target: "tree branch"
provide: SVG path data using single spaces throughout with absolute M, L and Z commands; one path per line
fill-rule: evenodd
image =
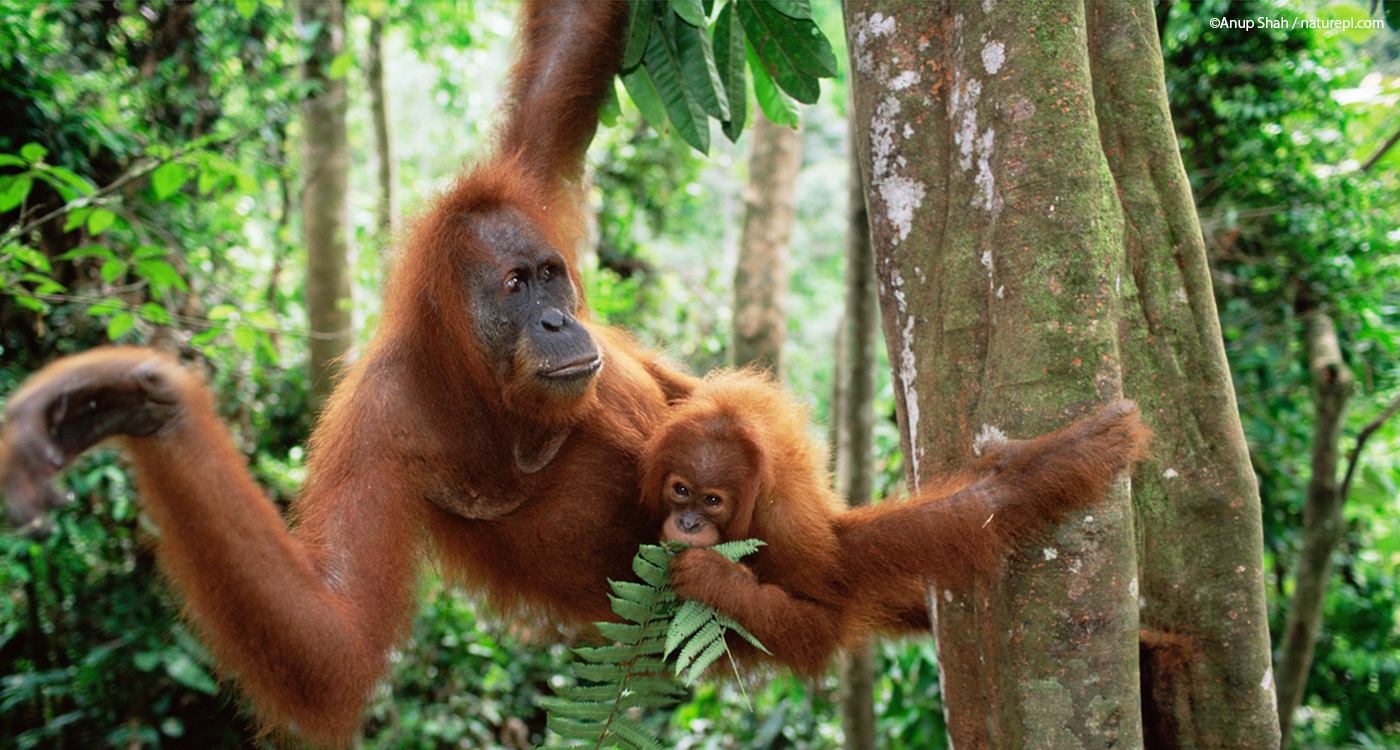
M 1348 455 L 1348 465 L 1339 492 L 1339 497 L 1342 503 L 1345 503 L 1354 473 L 1359 462 L 1360 454 L 1366 442 L 1375 431 L 1379 429 L 1382 425 L 1400 411 L 1400 396 L 1397 396 L 1382 413 L 1362 428 L 1357 436 L 1356 444 Z

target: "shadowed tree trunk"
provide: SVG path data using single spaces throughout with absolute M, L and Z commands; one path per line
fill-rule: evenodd
M 756 113 L 751 139 L 748 182 L 744 194 L 744 222 L 735 274 L 733 360 L 735 364 L 756 364 L 782 376 L 781 352 L 786 332 L 786 295 L 789 283 L 789 239 L 795 214 L 795 180 L 801 165 L 801 130 L 771 123 L 760 111 Z
M 864 169 L 886 339 L 911 483 L 965 464 L 984 441 L 1039 435 L 1121 395 L 1137 399 L 1157 436 L 1152 457 L 1104 501 L 1023 544 L 1007 561 L 1003 577 L 964 591 L 932 590 L 945 708 L 953 747 L 1074 748 L 1086 747 L 1269 748 L 1278 742 L 1263 591 L 1261 513 L 1224 354 L 1200 232 L 1171 126 L 1152 5 L 1142 2 L 1025 4 L 854 2 L 844 5 L 861 160 Z
M 879 314 L 872 247 L 860 169 L 852 141 L 848 187 L 845 288 L 845 309 L 838 335 L 833 410 L 834 439 L 837 489 L 852 507 L 870 502 L 874 492 L 873 442 Z M 875 750 L 875 735 L 873 699 L 875 654 L 872 644 L 848 652 L 842 664 L 841 685 L 845 750 Z
M 305 177 L 302 199 L 303 231 L 307 254 L 306 300 L 310 331 L 310 396 L 313 407 L 319 411 L 335 384 L 339 361 L 354 344 L 351 308 L 348 189 L 350 159 L 346 120 L 347 105 L 345 76 L 331 77 L 332 63 L 344 52 L 345 21 L 343 0 L 315 0 L 297 4 L 299 23 L 308 28 L 318 28 L 303 69 L 304 78 L 315 86 L 313 92 L 303 103 L 303 166 Z
M 381 249 L 388 247 L 395 231 L 398 214 L 397 164 L 394 154 L 391 126 L 388 109 L 383 60 L 383 34 L 386 21 L 383 13 L 371 17 L 369 34 L 366 73 L 374 138 L 377 170 L 376 179 L 379 190 L 379 200 L 376 206 L 376 230 L 379 236 Z
M 1310 477 L 1303 515 L 1303 547 L 1299 554 L 1294 593 L 1288 607 L 1288 615 L 1277 665 L 1280 725 L 1283 748 L 1289 745 L 1293 713 L 1301 703 L 1322 619 L 1326 593 L 1332 570 L 1332 556 L 1345 536 L 1344 500 L 1337 483 L 1341 433 L 1346 406 L 1354 385 L 1354 376 L 1343 360 L 1333 319 L 1322 312 L 1312 312 L 1308 321 L 1305 336 L 1315 409 Z

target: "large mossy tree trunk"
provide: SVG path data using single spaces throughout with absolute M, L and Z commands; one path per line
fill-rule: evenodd
M 865 171 L 885 330 L 909 476 L 915 483 L 967 463 L 982 441 L 1035 436 L 1122 395 L 1137 399 L 1157 436 L 1153 457 L 1100 503 L 1027 542 L 1007 560 L 1004 576 L 966 591 L 932 591 L 949 732 L 955 747 L 1271 747 L 1277 745 L 1263 591 L 1260 511 L 1223 351 L 1199 229 L 1171 127 L 1151 4 L 1144 2 L 1023 4 L 854 2 L 845 5 L 861 163 Z

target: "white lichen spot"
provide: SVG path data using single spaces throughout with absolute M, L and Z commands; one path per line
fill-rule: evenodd
M 880 182 L 879 191 L 886 210 L 886 219 L 897 231 L 899 241 L 906 239 L 911 230 L 914 217 L 926 194 L 926 189 L 922 184 L 901 175 L 889 175 Z
M 997 299 L 1004 299 L 1005 295 L 1005 289 L 1004 285 L 997 287 L 996 294 Z
M 991 443 L 1003 443 L 1008 441 L 1008 436 L 998 428 L 984 423 L 981 429 L 974 437 L 972 448 L 975 455 L 982 456 L 983 447 Z
M 989 74 L 996 74 L 1001 68 L 1005 61 L 1005 48 L 1003 43 L 999 41 L 992 41 L 983 48 L 981 55 L 984 67 Z
M 1178 288 L 1171 294 L 1173 300 L 1181 304 L 1187 304 L 1189 301 L 1185 291 L 1183 288 Z
M 1139 596 L 1139 583 L 1137 577 L 1135 576 L 1130 580 L 1128 588 L 1130 596 L 1135 598 Z
M 1052 548 L 1048 548 L 1043 548 L 1042 552 L 1044 559 L 1048 561 L 1058 559 L 1058 551 Z
M 917 71 L 906 70 L 888 82 L 888 88 L 895 91 L 903 91 L 908 89 L 920 82 L 920 77 Z
M 1271 691 L 1273 688 L 1273 683 L 1272 670 L 1271 669 L 1267 669 L 1260 684 L 1261 688 L 1266 691 Z
M 945 590 L 944 595 L 945 601 L 951 603 L 953 600 L 953 592 L 950 590 Z
M 1180 475 L 1175 469 L 1169 468 L 1163 472 L 1163 477 L 1166 479 L 1173 479 L 1178 477 Z
M 883 13 L 877 12 L 870 18 L 869 27 L 873 36 L 891 36 L 897 31 L 897 23 L 894 17 L 886 17 Z

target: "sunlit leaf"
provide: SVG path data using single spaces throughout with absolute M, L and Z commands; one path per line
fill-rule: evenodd
M 132 329 L 136 321 L 136 317 L 133 313 L 127 312 L 120 312 L 113 316 L 108 323 L 107 330 L 107 337 L 112 340 L 118 339 Z
M 155 169 L 151 175 L 153 192 L 158 200 L 165 200 L 181 188 L 187 179 L 185 167 L 181 163 L 172 161 L 164 163 Z
M 95 208 L 89 216 L 86 223 L 88 232 L 95 236 L 101 233 L 113 224 L 116 219 L 116 215 L 112 212 L 106 209 L 100 208 Z

